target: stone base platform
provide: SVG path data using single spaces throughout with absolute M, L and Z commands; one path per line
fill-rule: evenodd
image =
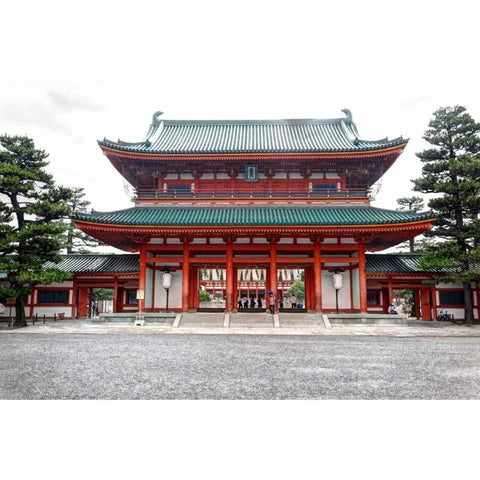
M 92 319 L 92 323 L 121 323 L 134 324 L 138 314 L 137 312 L 124 312 L 122 313 L 102 313 L 97 317 Z M 175 320 L 177 313 L 173 312 L 146 312 L 142 314 L 146 323 L 156 323 L 171 326 Z
M 340 325 L 344 324 L 359 325 L 407 325 L 407 316 L 399 314 L 394 315 L 392 314 L 372 314 L 342 313 L 338 314 L 334 313 L 327 314 L 329 322 L 333 325 Z
M 324 314 L 304 312 L 292 314 L 282 312 L 274 316 L 267 313 L 239 313 L 233 312 L 229 314 L 221 312 L 191 312 L 185 313 L 167 312 L 148 312 L 142 314 L 146 324 L 169 326 L 177 328 L 193 328 L 197 327 L 210 328 L 313 328 L 331 328 L 331 326 L 352 325 L 387 325 L 407 326 L 407 317 L 403 315 L 379 314 L 334 313 Z M 101 314 L 98 318 L 92 319 L 93 323 L 107 324 L 112 323 L 134 325 L 137 318 L 137 312 Z

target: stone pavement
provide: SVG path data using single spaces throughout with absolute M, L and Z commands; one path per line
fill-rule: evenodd
M 449 322 L 425 322 L 417 320 L 409 320 L 407 325 L 361 325 L 357 324 L 333 325 L 329 329 L 319 325 L 310 325 L 300 319 L 289 318 L 288 322 L 281 323 L 280 327 L 270 326 L 259 326 L 231 325 L 227 327 L 206 322 L 195 325 L 193 322 L 188 322 L 184 326 L 174 327 L 170 324 L 146 324 L 142 326 L 135 326 L 131 324 L 111 323 L 94 323 L 91 319 L 75 320 L 66 320 L 54 322 L 39 323 L 20 329 L 10 329 L 3 323 L 0 327 L 0 334 L 68 334 L 72 333 L 93 334 L 145 334 L 149 335 L 162 334 L 205 334 L 232 335 L 236 334 L 249 335 L 294 335 L 327 336 L 372 336 L 395 337 L 480 337 L 480 325 L 475 325 L 471 327 L 453 324 Z

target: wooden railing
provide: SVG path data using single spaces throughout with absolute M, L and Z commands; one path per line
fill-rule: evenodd
M 311 191 L 292 189 L 270 190 L 266 189 L 244 188 L 240 189 L 211 189 L 205 190 L 199 189 L 195 190 L 173 189 L 166 191 L 143 189 L 138 189 L 136 193 L 136 198 L 141 199 L 191 199 L 236 198 L 368 198 L 368 191 L 364 189 L 344 189 L 340 190 L 332 189 L 311 190 Z

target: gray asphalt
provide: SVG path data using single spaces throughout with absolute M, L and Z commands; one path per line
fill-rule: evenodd
M 83 334 L 55 335 L 5 335 L 0 338 L 0 399 L 480 399 L 480 338 L 439 338 L 331 337 L 227 335 L 87 335 Z

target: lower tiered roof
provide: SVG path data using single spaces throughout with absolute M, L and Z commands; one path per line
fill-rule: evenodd
M 139 271 L 139 256 L 136 254 L 70 254 L 62 256 L 62 260 L 58 263 L 48 262 L 45 264 L 45 268 L 56 268 L 62 271 L 74 273 L 113 273 L 117 274 L 128 273 L 134 273 Z
M 71 254 L 62 256 L 62 260 L 57 264 L 49 262 L 44 266 L 48 268 L 54 268 L 73 273 L 93 273 L 112 274 L 135 273 L 139 272 L 139 254 Z M 402 274 L 425 273 L 445 273 L 450 270 L 444 269 L 426 269 L 421 266 L 420 261 L 421 255 L 417 254 L 366 254 L 366 272 L 373 274 Z

